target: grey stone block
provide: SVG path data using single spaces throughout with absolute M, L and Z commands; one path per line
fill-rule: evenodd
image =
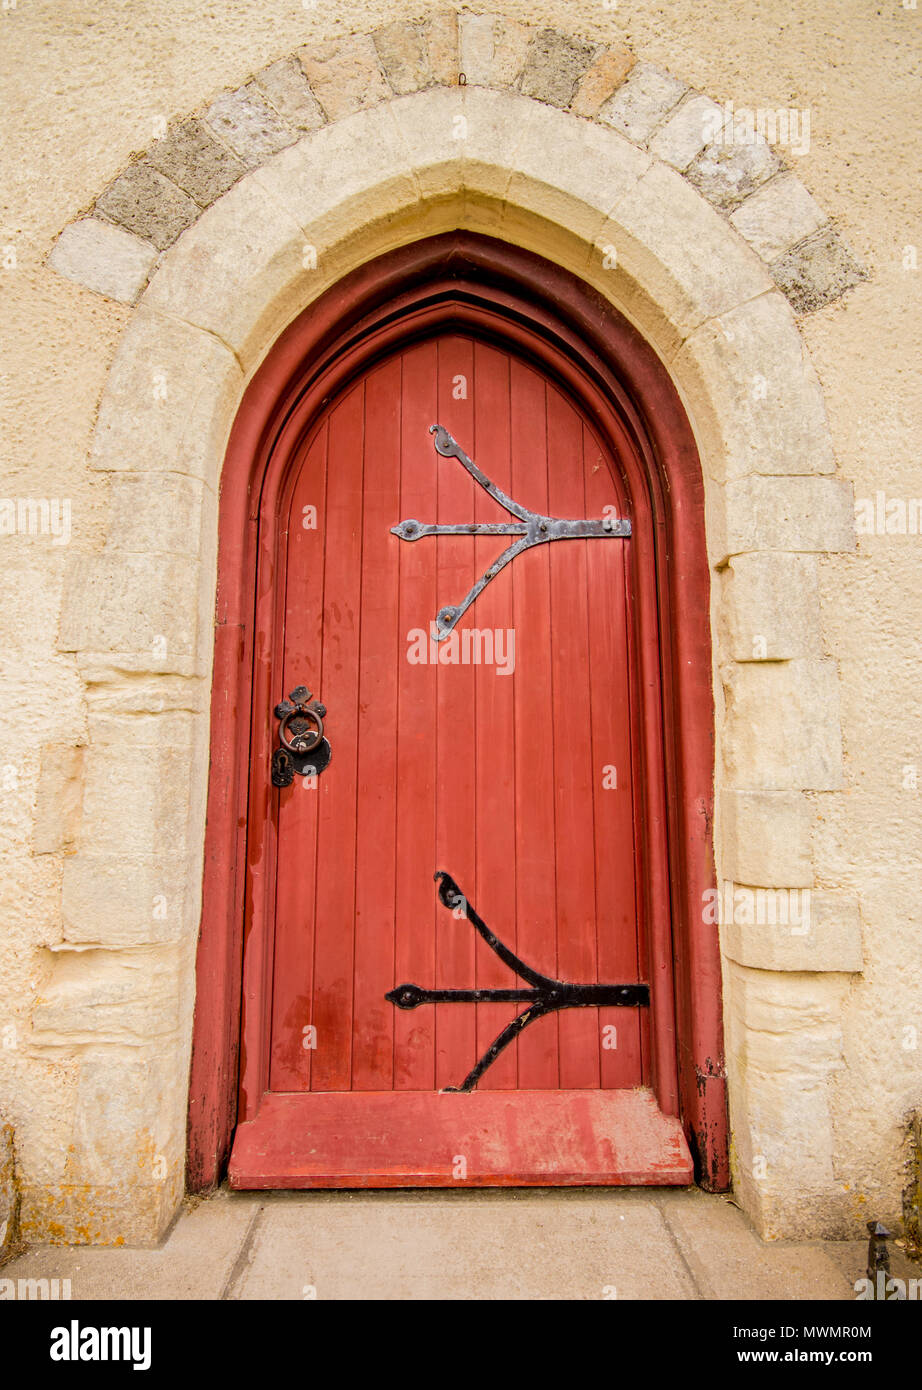
M 765 260 L 771 261 L 817 232 L 827 221 L 826 215 L 799 180 L 793 174 L 782 174 L 749 197 L 731 216 L 730 222 Z
M 715 206 L 725 211 L 734 208 L 781 169 L 781 162 L 766 142 L 758 140 L 751 144 L 711 143 L 695 158 L 686 171 L 686 177 Z
M 644 144 L 667 114 L 672 111 L 688 90 L 685 84 L 654 65 L 638 61 L 625 81 L 600 111 L 599 118 L 602 122 L 615 128 L 635 143 Z
M 279 115 L 296 131 L 312 131 L 320 128 L 326 122 L 323 111 L 313 92 L 296 57 L 288 57 L 265 68 L 254 80 L 253 84 Z
M 105 191 L 96 203 L 96 210 L 112 221 L 163 250 L 172 244 L 182 232 L 198 218 L 201 210 L 198 204 L 169 179 L 145 160 L 129 166 Z
M 722 877 L 735 883 L 760 887 L 812 888 L 814 883 L 812 847 L 812 808 L 804 793 L 797 790 L 761 791 L 726 789 L 721 796 L 720 869 Z
M 377 50 L 370 35 L 364 34 L 323 44 L 310 44 L 298 50 L 300 62 L 308 80 L 327 117 L 332 121 L 387 100 L 392 96 L 392 91 L 382 72 Z
M 459 16 L 458 22 L 460 70 L 464 73 L 468 86 L 487 86 L 491 84 L 494 52 L 494 22 L 492 16 L 465 13 Z
M 122 227 L 95 217 L 81 219 L 64 228 L 48 259 L 49 265 L 61 275 L 101 294 L 125 303 L 134 303 L 146 283 L 158 255 L 156 248 L 148 241 L 140 239 Z
M 411 23 L 396 22 L 376 31 L 373 36 L 376 49 L 385 74 L 394 92 L 399 95 L 405 95 L 429 86 L 432 81 L 429 65 L 427 48 L 423 34 L 418 26 Z
M 790 249 L 771 264 L 770 269 L 774 279 L 799 313 L 812 312 L 836 300 L 848 289 L 867 278 L 867 272 L 831 226 L 826 226 Z
M 675 109 L 651 139 L 649 147 L 652 153 L 661 158 L 678 170 L 684 170 L 705 145 L 708 120 L 720 112 L 718 106 L 705 96 L 699 94 L 693 96 Z
M 721 574 L 724 618 L 729 654 L 734 661 L 770 660 L 775 661 L 805 657 L 821 649 L 817 563 L 815 557 L 777 552 L 759 552 L 734 557 Z M 744 877 L 740 880 L 747 883 L 762 883 L 762 879 Z M 793 879 L 782 880 L 790 886 Z
M 295 142 L 297 135 L 263 97 L 253 84 L 221 96 L 206 112 L 204 119 L 213 132 L 234 151 L 248 168 L 257 168 L 274 154 Z
M 863 967 L 861 925 L 857 899 L 849 896 L 813 892 L 809 889 L 755 888 L 737 887 L 728 903 L 730 920 L 721 923 L 721 939 L 724 952 L 734 961 L 749 968 L 773 971 L 859 973 Z
M 218 140 L 201 120 L 192 118 L 174 127 L 163 140 L 153 143 L 146 157 L 152 165 L 190 196 L 202 208 L 206 208 L 231 187 L 245 171 L 244 165 L 222 142 Z
M 598 52 L 597 46 L 578 40 L 549 27 L 540 31 L 532 41 L 528 49 L 521 85 L 523 94 L 566 109 L 570 106 L 579 83 Z

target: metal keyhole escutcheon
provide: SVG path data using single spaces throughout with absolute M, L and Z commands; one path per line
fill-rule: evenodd
M 306 686 L 298 686 L 290 693 L 289 698 L 279 703 L 273 711 L 279 722 L 279 746 L 272 755 L 271 776 L 272 784 L 278 787 L 290 786 L 296 774 L 303 777 L 316 776 L 328 766 L 331 758 L 331 747 L 324 735 L 323 720 L 327 712 L 325 706 L 314 699 Z

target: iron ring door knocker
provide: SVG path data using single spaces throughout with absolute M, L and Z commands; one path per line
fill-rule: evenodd
M 274 710 L 275 717 L 280 721 L 279 734 L 280 745 L 272 754 L 271 779 L 273 786 L 282 787 L 291 786 L 295 774 L 305 777 L 316 776 L 328 766 L 331 758 L 331 747 L 324 735 L 323 720 L 327 712 L 323 704 L 313 699 L 310 691 L 303 685 L 290 692 L 289 698 L 279 703 Z

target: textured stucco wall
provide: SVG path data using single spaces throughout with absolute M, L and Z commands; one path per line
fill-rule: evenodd
M 60 1210 L 36 1217 L 36 1232 L 111 1239 L 118 1222 L 93 1226 L 91 1183 L 103 1183 L 124 1152 L 115 1063 L 126 1094 L 147 1090 L 152 1099 L 146 1127 L 132 1114 L 139 1191 L 146 1194 L 153 1226 L 171 1209 L 182 1178 L 173 1167 L 164 1183 L 164 1152 L 175 1153 L 182 1106 L 160 1107 L 161 1093 L 180 1084 L 174 1055 L 156 1041 L 185 1033 L 192 1006 L 188 990 L 161 989 L 142 957 L 134 977 L 117 971 L 87 1005 L 87 1028 L 75 1031 L 72 996 L 64 1029 L 54 1006 L 67 982 L 60 968 L 62 873 L 78 837 L 86 778 L 79 751 L 89 737 L 87 704 L 74 658 L 58 651 L 63 589 L 73 551 L 98 551 L 109 528 L 109 483 L 86 465 L 96 410 L 129 309 L 56 275 L 45 261 L 58 233 L 170 122 L 300 46 L 424 12 L 414 5 L 224 5 L 101 2 L 90 11 L 34 0 L 2 12 L 5 92 L 3 249 L 3 497 L 70 499 L 72 538 L 3 535 L 0 739 L 0 841 L 4 854 L 0 951 L 0 1108 L 14 1125 L 24 1187 L 60 1190 Z M 752 1212 L 769 1229 L 800 1235 L 898 1213 L 908 1112 L 922 1101 L 922 943 L 914 889 L 922 854 L 919 806 L 922 754 L 917 683 L 921 535 L 860 534 L 857 551 L 820 560 L 821 650 L 838 669 L 844 759 L 840 786 L 808 793 L 814 815 L 806 823 L 813 890 L 854 894 L 860 914 L 865 974 L 812 974 L 752 968 L 750 955 L 730 943 L 727 1031 L 737 1103 L 762 1126 L 765 1154 L 741 1144 L 736 1171 Z M 549 24 L 606 44 L 621 43 L 716 99 L 741 107 L 810 108 L 812 145 L 795 170 L 871 273 L 846 299 L 803 318 L 801 330 L 824 388 L 837 465 L 860 499 L 922 497 L 917 369 L 922 335 L 919 277 L 907 248 L 922 242 L 914 104 L 922 39 L 922 13 L 896 4 L 707 4 L 517 4 L 496 2 L 490 9 L 534 27 Z M 801 1217 L 775 1216 L 758 1172 L 787 1124 L 804 1135 Z M 765 742 L 750 712 L 765 708 L 767 670 L 741 679 L 738 667 L 717 700 L 750 726 L 749 760 L 759 762 Z M 793 1011 L 817 1066 L 818 1088 L 804 1090 L 803 1064 L 793 1087 L 773 1055 L 773 1040 Z M 124 822 L 145 794 L 140 761 L 126 760 L 123 785 L 94 788 L 114 822 Z M 119 717 L 136 727 L 139 713 L 96 705 L 97 741 L 119 736 Z M 126 996 L 141 1001 L 145 1047 L 124 1023 Z M 177 689 L 174 747 L 187 740 L 188 700 Z M 754 637 L 738 607 L 733 641 L 745 647 Z M 805 663 L 801 680 L 814 698 L 822 674 Z M 189 952 L 176 936 L 177 967 L 188 975 Z M 795 581 L 785 591 L 779 623 L 784 625 Z M 99 1026 L 99 1010 L 112 1005 L 112 1027 Z M 739 835 L 752 834 L 752 807 Z M 825 1137 L 813 1152 L 812 1124 Z

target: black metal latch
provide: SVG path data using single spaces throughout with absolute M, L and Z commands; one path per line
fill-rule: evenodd
M 461 603 L 442 607 L 436 616 L 434 637 L 437 642 L 448 638 L 459 620 L 491 580 L 518 555 L 529 547 L 563 539 L 593 538 L 623 538 L 631 536 L 631 523 L 628 519 L 609 517 L 598 519 L 568 520 L 531 512 L 503 493 L 466 454 L 443 426 L 435 424 L 430 427 L 437 453 L 442 456 L 456 458 L 480 486 L 516 520 L 502 523 L 424 524 L 414 519 L 404 520 L 390 530 L 402 540 L 414 541 L 433 535 L 470 535 L 475 536 L 508 535 L 520 538 L 507 547 L 476 582 Z
M 305 777 L 316 776 L 328 766 L 331 758 L 331 746 L 324 736 L 323 719 L 327 713 L 325 705 L 313 699 L 310 691 L 303 685 L 290 692 L 289 700 L 284 700 L 275 707 L 274 714 L 280 722 L 279 735 L 280 745 L 272 754 L 271 779 L 273 786 L 286 787 L 291 785 L 295 774 Z
M 412 1009 L 426 1003 L 467 1002 L 520 1002 L 529 1005 L 498 1036 L 459 1086 L 443 1088 L 451 1092 L 470 1092 L 487 1069 L 507 1045 L 531 1023 L 544 1015 L 560 1009 L 578 1007 L 645 1006 L 649 1004 L 649 986 L 644 983 L 622 984 L 573 984 L 543 975 L 525 964 L 497 938 L 478 915 L 449 874 L 440 870 L 433 876 L 439 884 L 438 895 L 443 905 L 451 909 L 462 908 L 467 918 L 487 944 L 513 973 L 532 985 L 530 989 L 424 989 L 414 984 L 403 984 L 386 994 L 386 1000 L 403 1009 Z

